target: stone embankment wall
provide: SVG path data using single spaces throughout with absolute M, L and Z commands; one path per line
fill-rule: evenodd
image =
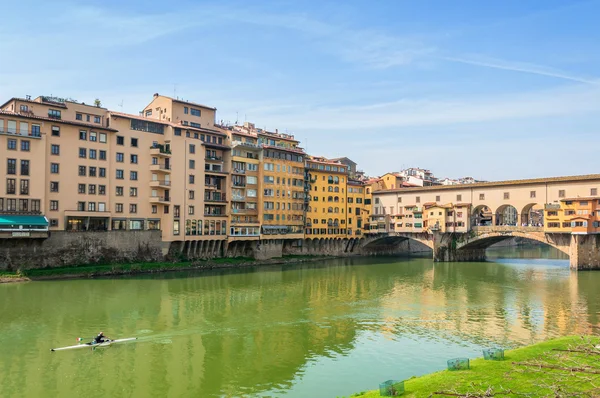
M 34 268 L 69 266 L 88 264 L 99 264 L 162 261 L 163 255 L 160 231 L 118 231 L 96 232 L 66 232 L 60 231 L 51 233 L 50 237 L 46 239 L 0 239 L 0 270 L 24 270 Z
M 570 249 L 570 265 L 572 269 L 583 270 L 600 270 L 600 235 L 596 234 L 594 235 L 573 235 L 572 237 Z

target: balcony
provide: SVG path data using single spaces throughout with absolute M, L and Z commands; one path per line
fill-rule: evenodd
M 39 131 L 33 131 L 21 129 L 17 130 L 18 129 L 8 129 L 4 130 L 0 130 L 0 134 L 7 135 L 11 135 L 24 136 L 36 138 L 41 138 L 41 132 Z
M 258 210 L 256 209 L 252 209 L 246 208 L 242 209 L 238 208 L 234 208 L 230 211 L 234 214 L 257 214 Z
M 246 199 L 246 197 L 245 196 L 237 195 L 232 195 L 232 201 L 245 201 Z
M 225 213 L 209 213 L 205 212 L 204 215 L 204 216 L 209 217 L 227 217 L 227 214 Z
M 151 164 L 150 167 L 150 171 L 160 172 L 167 173 L 171 173 L 171 169 L 170 165 L 164 164 Z
M 243 175 L 246 174 L 246 170 L 244 169 L 233 168 L 232 173 L 233 174 L 239 174 Z
M 246 183 L 244 182 L 234 181 L 233 184 L 234 187 L 246 187 Z
M 151 196 L 150 199 L 150 203 L 159 203 L 157 204 L 164 203 L 169 203 L 170 201 L 170 197 L 160 196 Z
M 260 221 L 256 218 L 232 218 L 231 223 L 232 224 L 260 224 Z
M 171 151 L 166 149 L 163 145 L 154 145 L 150 147 L 150 153 L 152 156 L 165 157 L 170 157 L 171 155 Z
M 545 210 L 552 210 L 557 211 L 555 210 L 560 210 L 560 208 L 561 208 L 559 204 L 546 204 L 544 207 Z
M 215 190 L 220 189 L 220 185 L 209 183 L 205 183 L 205 188 L 208 189 Z
M 150 187 L 161 188 L 170 188 L 171 184 L 171 181 L 169 180 L 154 180 L 150 181 Z
M 48 115 L 48 119 L 49 118 L 57 120 L 62 120 L 61 115 L 58 115 L 49 113 Z
M 223 161 L 223 157 L 221 156 L 206 156 L 205 159 L 206 161 L 215 162 L 221 162 Z
M 207 202 L 219 202 L 223 203 L 226 202 L 226 195 L 218 192 L 215 192 L 211 193 L 206 193 L 204 197 L 204 201 Z

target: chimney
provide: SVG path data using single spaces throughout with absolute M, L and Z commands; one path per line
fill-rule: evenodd
M 278 129 L 275 129 L 275 131 L 278 135 Z
M 159 96 L 159 94 L 158 93 L 154 93 L 153 97 L 155 98 Z

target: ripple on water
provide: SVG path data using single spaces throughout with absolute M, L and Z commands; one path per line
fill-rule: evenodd
M 153 330 L 145 329 L 141 330 L 140 330 L 136 333 L 141 334 L 149 334 L 153 332 Z
M 172 344 L 172 340 L 170 339 L 163 339 L 155 341 L 155 343 L 160 344 Z

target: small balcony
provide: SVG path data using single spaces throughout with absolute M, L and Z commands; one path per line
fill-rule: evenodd
M 150 187 L 157 188 L 162 188 L 167 189 L 171 187 L 171 181 L 169 180 L 153 180 L 151 181 L 150 182 Z
M 205 159 L 208 162 L 223 162 L 223 157 L 221 156 L 214 156 L 210 155 L 212 156 L 206 156 Z
M 553 211 L 560 210 L 560 204 L 546 204 L 544 207 L 545 210 L 549 210 Z
M 164 164 L 151 164 L 150 167 L 150 171 L 166 173 L 171 173 L 171 169 L 170 165 Z
M 246 175 L 244 174 L 246 174 L 246 170 L 245 169 L 233 168 L 232 170 L 232 174 Z
M 258 209 L 254 209 L 244 208 L 243 209 L 239 208 L 234 208 L 230 211 L 234 214 L 256 214 L 258 213 Z
M 171 151 L 165 148 L 165 146 L 161 145 L 154 145 L 150 147 L 150 153 L 152 156 L 163 157 L 170 157 L 171 155 Z
M 227 217 L 227 214 L 224 212 L 220 213 L 210 212 L 206 212 L 205 211 L 204 216 L 209 217 Z
M 204 197 L 204 201 L 207 202 L 211 202 L 224 203 L 228 200 L 226 200 L 226 195 L 218 192 L 213 192 L 211 193 L 207 192 Z
M 170 197 L 160 196 L 151 196 L 150 199 L 150 203 L 158 204 L 165 203 L 169 203 L 170 201 Z
M 235 181 L 234 180 L 232 185 L 235 187 L 246 187 L 246 182 Z
M 241 195 L 232 195 L 231 200 L 234 201 L 245 201 L 246 199 L 246 197 Z

